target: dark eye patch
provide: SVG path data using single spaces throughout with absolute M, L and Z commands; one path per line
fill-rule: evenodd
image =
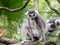
M 28 16 L 31 17 L 31 15 Z
M 58 26 L 60 23 L 58 22 L 57 23 Z
M 55 25 L 53 24 L 49 27 L 54 28 L 55 28 Z
M 35 16 L 35 14 L 32 15 Z

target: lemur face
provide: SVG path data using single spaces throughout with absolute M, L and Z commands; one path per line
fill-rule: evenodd
M 55 24 L 51 23 L 48 23 L 48 32 L 52 32 L 56 29 Z
M 29 9 L 31 10 L 27 11 L 27 13 L 26 13 L 29 17 L 30 18 L 33 20 L 39 17 L 38 16 L 37 14 L 39 13 L 35 10 L 33 9 Z
M 48 22 L 49 27 L 48 30 L 50 32 L 52 32 L 56 30 L 60 30 L 60 19 L 58 18 L 50 20 Z

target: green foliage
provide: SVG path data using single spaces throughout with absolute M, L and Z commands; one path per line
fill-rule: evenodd
M 39 7 L 40 13 L 45 19 L 49 19 L 55 17 L 59 17 L 55 12 L 50 9 L 45 0 L 40 0 L 40 4 Z M 60 11 L 60 6 L 59 8 L 60 4 L 56 1 L 58 0 L 50 0 L 50 2 L 53 8 L 58 9 L 56 10 Z
M 22 39 L 21 34 L 13 34 L 12 40 L 13 39 L 20 42 L 21 41 L 22 41 L 21 37 Z
M 19 19 L 23 19 L 24 15 L 24 11 L 13 12 L 3 11 L 3 15 L 6 15 L 8 19 L 9 23 L 12 19 L 14 21 L 18 21 Z M 21 6 L 22 6 L 24 1 L 22 0 L 8 0 L 5 4 L 4 6 L 10 8 L 17 8 Z M 4 0 L 2 3 L 4 4 Z
M 21 25 L 23 21 L 23 19 L 24 21 L 26 17 L 25 12 L 29 9 L 33 8 L 34 6 L 34 2 L 35 1 L 31 0 L 27 7 L 23 10 L 16 12 L 11 12 L 4 10 L 0 10 L 0 27 L 3 27 L 1 28 L 3 31 L 3 35 L 4 37 L 8 37 L 16 40 L 21 41 L 21 35 L 19 34 L 17 34 L 17 25 L 18 27 L 20 25 L 20 28 L 21 26 L 20 23 Z M 45 19 L 47 20 L 51 18 L 55 18 L 56 16 L 56 18 L 60 17 L 60 16 L 58 16 L 55 12 L 50 9 L 45 0 L 39 0 L 39 11 L 40 13 L 44 18 Z M 20 7 L 24 4 L 26 0 L 0 0 L 0 6 L 3 6 L 13 9 Z M 52 33 L 51 33 L 47 36 L 47 40 L 52 40 L 56 42 L 59 42 L 60 43 L 59 39 L 60 39 L 59 33 L 58 32 L 60 31 L 56 31 Z M 58 0 L 49 0 L 53 8 L 58 9 L 56 10 L 60 11 L 60 4 L 56 1 Z M 38 45 L 38 44 L 37 43 L 37 45 Z
M 22 23 L 23 19 L 25 18 L 25 11 L 26 9 L 22 10 L 22 11 L 18 11 L 18 12 L 10 12 L 5 10 L 0 10 L 0 16 L 2 17 L 1 20 L 3 20 L 4 21 L 5 20 L 5 22 L 3 22 L 3 25 L 2 26 L 5 24 L 6 24 L 5 26 L 7 26 L 8 28 L 5 29 L 4 27 L 3 30 L 6 30 L 4 31 L 5 34 L 3 34 L 4 36 L 9 37 L 11 38 L 13 36 L 13 33 L 17 33 L 17 25 L 19 21 L 21 21 L 20 23 Z M 4 7 L 4 6 L 13 9 L 21 7 L 26 2 L 22 0 L 0 0 L 0 6 Z M 6 24 L 6 22 L 8 23 Z M 2 18 L 4 18 L 2 19 Z M 13 29 L 13 28 L 15 28 Z M 3 16 L 3 17 L 2 16 Z M 6 18 L 6 19 L 5 19 Z M 2 23 L 2 22 L 1 22 Z M 1 25 L 1 24 L 0 24 Z M 10 35 L 10 36 L 9 36 Z

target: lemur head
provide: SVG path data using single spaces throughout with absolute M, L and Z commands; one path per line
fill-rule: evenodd
M 49 28 L 48 29 L 49 32 L 52 32 L 56 30 L 60 30 L 60 19 L 58 18 L 54 18 L 56 19 L 52 19 L 48 21 Z
M 48 23 L 48 32 L 52 32 L 57 29 L 56 28 L 56 27 L 54 23 Z
M 27 16 L 33 20 L 38 18 L 38 11 L 34 10 L 35 9 L 31 9 L 27 11 L 26 14 L 27 15 L 29 15 Z

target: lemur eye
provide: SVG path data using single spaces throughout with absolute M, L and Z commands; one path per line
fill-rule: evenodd
M 55 28 L 55 25 L 53 24 L 49 27 L 54 28 Z
M 35 14 L 32 15 L 35 16 Z
M 59 25 L 59 22 L 57 22 L 57 25 Z
M 31 15 L 28 16 L 31 17 Z

